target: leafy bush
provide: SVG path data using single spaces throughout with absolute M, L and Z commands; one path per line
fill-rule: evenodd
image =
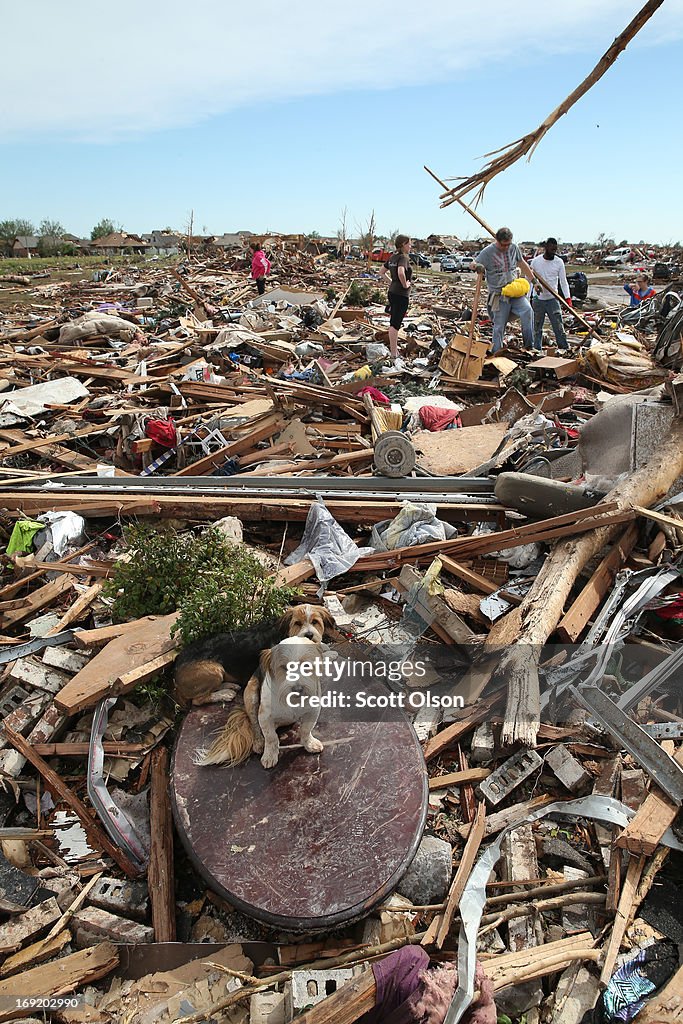
M 210 527 L 198 535 L 180 534 L 173 530 L 157 531 L 145 525 L 134 525 L 125 530 L 128 559 L 117 562 L 112 577 L 105 586 L 105 596 L 114 597 L 112 612 L 115 620 L 124 621 L 152 614 L 168 614 L 178 610 L 179 618 L 173 629 L 185 644 L 216 633 L 255 624 L 282 614 L 296 591 L 277 586 L 257 557 L 244 546 L 230 542 L 217 529 Z
M 366 306 L 377 303 L 385 304 L 385 297 L 381 290 L 370 282 L 361 282 L 356 280 L 351 284 L 346 297 L 346 303 L 350 306 Z

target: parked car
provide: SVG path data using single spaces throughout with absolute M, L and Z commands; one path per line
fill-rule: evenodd
M 458 269 L 457 264 L 455 258 L 451 257 L 446 257 L 441 260 L 441 270 L 444 272 L 454 272 Z
M 431 259 L 422 253 L 412 252 L 409 255 L 410 262 L 421 268 L 431 268 Z
M 458 257 L 449 257 L 441 263 L 441 267 L 442 271 L 451 272 L 469 272 L 474 270 L 474 266 L 472 258 L 468 256 L 460 256 Z
M 370 256 L 370 261 L 384 263 L 392 257 L 394 250 L 389 250 L 380 246 L 375 248 L 374 247 Z
M 616 267 L 624 265 L 633 261 L 635 255 L 632 249 L 627 246 L 623 246 L 616 249 L 608 256 L 603 261 L 603 266 L 608 267 Z

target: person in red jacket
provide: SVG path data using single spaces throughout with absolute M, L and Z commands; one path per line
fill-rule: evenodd
M 259 296 L 265 293 L 266 275 L 270 272 L 271 266 L 270 262 L 263 251 L 257 243 L 251 243 L 248 245 L 252 255 L 251 274 L 251 278 L 255 280 Z

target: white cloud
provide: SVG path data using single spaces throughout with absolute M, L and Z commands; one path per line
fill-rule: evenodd
M 513 70 L 534 53 L 585 51 L 590 58 L 581 64 L 587 69 L 640 7 L 638 0 L 577 0 L 561 4 L 537 0 L 514 4 L 506 0 L 455 0 L 418 4 L 413 0 L 374 0 L 351 7 L 326 5 L 310 0 L 264 0 L 250 5 L 232 0 L 119 0 L 114 4 L 97 5 L 91 0 L 25 0 L 9 9 L 6 0 L 2 23 L 6 40 L 0 74 L 0 141 L 56 136 L 81 141 L 108 141 L 195 123 L 244 105 L 364 88 L 379 89 L 465 79 L 468 70 L 508 59 Z M 637 42 L 654 44 L 683 36 L 683 0 L 668 0 L 645 29 Z M 507 101 L 524 99 L 526 85 L 511 74 L 511 94 L 501 98 L 501 117 Z M 466 105 L 467 95 L 454 85 L 454 99 Z

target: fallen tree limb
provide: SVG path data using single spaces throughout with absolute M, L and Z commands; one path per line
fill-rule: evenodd
M 618 35 L 588 76 L 582 82 L 541 124 L 538 128 L 512 143 L 484 155 L 494 157 L 480 172 L 464 179 L 460 179 L 460 183 L 442 194 L 442 207 L 447 206 L 477 188 L 476 202 L 481 199 L 486 187 L 494 177 L 528 154 L 529 160 L 535 149 L 547 133 L 564 114 L 603 77 L 629 43 L 663 3 L 663 0 L 648 0 L 622 33 Z

